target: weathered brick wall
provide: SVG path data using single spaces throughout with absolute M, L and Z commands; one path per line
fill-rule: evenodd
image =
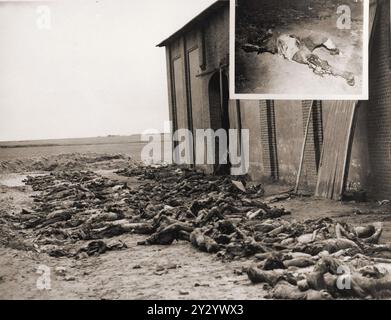
M 304 135 L 303 132 L 303 120 L 302 105 L 300 101 L 276 100 L 274 103 L 275 125 L 277 149 L 278 176 L 280 181 L 290 184 L 295 184 L 296 179 L 299 168 Z
M 219 67 L 224 66 L 224 72 L 225 76 L 229 76 L 227 67 L 229 63 L 229 8 L 225 7 L 207 20 L 204 25 L 205 35 L 206 59 L 206 70 L 212 73 L 208 76 L 204 77 L 205 86 L 210 86 L 217 74 Z M 261 113 L 258 101 L 240 101 L 240 109 L 241 127 L 250 131 L 250 142 L 249 159 L 250 165 L 249 174 L 252 179 L 259 180 L 265 176 L 263 166 L 261 136 Z M 206 90 L 205 99 L 208 100 L 209 107 L 208 112 L 210 115 L 210 121 L 212 128 L 219 127 L 216 125 L 217 119 L 221 116 L 217 104 L 217 100 L 212 106 L 209 94 Z M 230 128 L 238 128 L 238 118 L 236 101 L 230 101 Z
M 220 65 L 227 65 L 229 62 L 229 7 L 227 6 L 216 12 L 208 19 L 204 22 L 205 36 L 206 58 L 207 70 L 212 70 L 220 67 Z
M 323 128 L 322 105 L 322 101 L 302 101 L 303 125 L 303 133 L 305 136 L 306 127 L 309 115 L 311 104 L 313 104 L 313 106 L 310 118 L 308 133 L 305 149 L 303 163 L 303 169 L 300 183 L 311 190 L 315 189 L 317 182 L 318 172 L 323 140 Z
M 391 81 L 390 58 L 390 33 L 389 29 L 390 17 L 390 1 L 384 1 L 381 8 L 378 11 L 379 16 L 375 28 L 375 34 L 373 40 L 373 48 L 370 61 L 370 99 L 368 113 L 368 140 L 371 169 L 372 173 L 371 180 L 371 194 L 375 197 L 380 199 L 391 198 L 391 97 Z
M 249 165 L 250 163 L 249 175 L 252 179 L 257 180 L 261 180 L 264 176 L 263 159 L 263 155 L 261 139 L 262 135 L 261 116 L 261 108 L 259 105 L 259 101 L 253 100 L 241 100 L 240 103 L 241 116 L 242 128 L 249 130 Z
M 269 177 L 276 180 L 279 176 L 278 171 L 277 146 L 276 137 L 275 116 L 274 109 L 274 105 L 272 101 L 261 100 L 259 101 L 260 113 L 260 127 L 262 149 L 263 157 L 263 167 L 264 171 L 262 175 L 266 178 Z
M 169 67 L 171 74 L 171 82 L 169 86 L 171 101 L 170 99 L 171 119 L 176 120 L 177 129 L 186 128 L 193 129 L 193 133 L 197 129 L 218 129 L 222 127 L 220 104 L 220 81 L 219 68 L 225 65 L 224 77 L 228 76 L 229 48 L 229 5 L 209 15 L 206 19 L 178 37 L 172 40 L 168 47 Z M 210 172 L 212 166 L 203 166 Z M 205 61 L 203 58 L 205 51 Z
M 389 8 L 386 7 L 380 11 L 381 16 L 377 28 L 370 68 L 370 96 L 371 100 L 368 106 L 368 120 L 365 112 L 361 112 L 358 129 L 353 147 L 352 158 L 350 169 L 349 182 L 362 182 L 366 188 L 366 178 L 369 173 L 366 137 L 366 125 L 368 122 L 369 148 L 370 159 L 373 169 L 372 184 L 374 192 L 379 193 L 380 197 L 391 197 L 391 134 L 388 128 L 391 124 L 391 101 L 390 92 L 391 84 L 389 64 L 389 41 L 388 37 L 389 17 Z M 205 36 L 205 49 L 206 64 L 201 77 L 201 95 L 202 124 L 196 121 L 202 128 L 219 127 L 217 120 L 220 116 L 220 110 L 210 104 L 210 82 L 222 65 L 228 65 L 229 59 L 229 8 L 225 7 L 211 15 L 204 23 L 171 44 L 171 58 L 174 59 L 184 55 L 184 47 L 188 49 L 194 48 L 199 40 L 199 31 L 203 28 Z M 281 160 L 288 161 L 297 164 L 297 157 L 295 152 L 295 159 L 278 159 L 282 152 L 278 152 L 277 136 L 279 129 L 276 125 L 276 115 L 273 103 L 264 101 L 254 102 L 241 101 L 242 115 L 242 127 L 250 129 L 250 148 L 251 176 L 257 179 L 272 177 L 276 179 L 281 178 Z M 312 189 L 316 184 L 318 167 L 323 136 L 322 125 L 322 115 L 324 111 L 319 105 L 314 108 L 309 131 L 307 146 L 305 151 L 302 184 L 309 185 Z M 303 138 L 309 107 L 308 102 L 304 102 L 297 111 L 302 115 L 300 121 L 301 139 Z M 236 128 L 236 102 L 230 101 L 231 127 Z M 277 122 L 290 126 L 290 121 L 283 121 L 278 114 Z M 228 69 L 224 68 L 224 73 L 228 77 Z M 293 181 L 294 174 L 288 180 Z M 327 106 L 323 105 L 323 109 L 327 110 Z M 301 151 L 301 146 L 296 148 Z M 185 63 L 183 69 L 185 73 Z

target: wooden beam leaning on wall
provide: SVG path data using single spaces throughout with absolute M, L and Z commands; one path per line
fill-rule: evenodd
M 329 108 L 326 121 L 326 126 L 324 132 L 324 139 L 315 196 L 336 200 L 341 200 L 345 189 L 348 176 L 354 133 L 356 125 L 358 102 L 352 101 L 333 101 Z

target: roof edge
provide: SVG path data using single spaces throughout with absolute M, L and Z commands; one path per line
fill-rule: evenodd
M 174 33 L 157 45 L 155 46 L 158 47 L 162 47 L 166 46 L 167 43 L 173 40 L 178 37 L 191 27 L 199 22 L 203 19 L 208 15 L 229 4 L 229 0 L 217 0 L 212 4 L 196 16 L 182 27 Z

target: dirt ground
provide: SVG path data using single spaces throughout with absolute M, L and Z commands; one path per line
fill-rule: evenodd
M 236 81 L 241 80 L 236 86 L 236 93 L 277 94 L 287 94 L 350 95 L 360 94 L 362 90 L 362 74 L 363 70 L 362 61 L 362 13 L 353 8 L 352 14 L 353 18 L 351 30 L 337 30 L 336 23 L 338 18 L 336 7 L 326 7 L 318 14 L 320 19 L 301 19 L 285 25 L 276 25 L 273 31 L 277 34 L 291 34 L 303 38 L 312 33 L 319 33 L 331 39 L 341 51 L 340 55 L 333 56 L 324 48 L 319 48 L 314 51 L 320 58 L 328 61 L 330 65 L 343 70 L 351 72 L 355 75 L 355 86 L 349 86 L 343 78 L 326 75 L 322 77 L 314 73 L 308 66 L 284 59 L 280 56 L 267 53 L 257 55 L 257 53 L 247 53 L 239 48 L 236 49 Z M 361 3 L 351 4 L 355 6 L 361 6 Z
M 136 235 L 124 235 L 117 238 L 123 241 L 128 246 L 127 250 L 106 253 L 100 256 L 79 260 L 71 258 L 52 258 L 44 254 L 17 250 L 17 248 L 0 247 L 0 299 L 250 299 L 254 300 L 263 299 L 266 293 L 261 285 L 252 285 L 246 274 L 242 274 L 242 267 L 252 262 L 241 260 L 223 263 L 212 255 L 198 251 L 188 243 L 178 242 L 170 246 L 138 246 L 137 242 L 145 237 Z M 285 218 L 301 220 L 328 216 L 340 221 L 347 221 L 357 225 L 380 221 L 384 222 L 384 231 L 381 242 L 391 242 L 391 215 L 389 208 L 381 206 L 377 203 L 358 204 L 354 203 L 342 203 L 305 197 L 286 200 L 276 204 L 292 211 L 292 216 Z M 8 210 L 16 212 L 31 205 L 32 190 L 21 182 L 25 176 L 21 174 L 0 174 L 0 210 Z M 49 267 L 50 290 L 40 290 L 37 284 L 41 276 L 37 271 L 44 266 Z M 131 179 L 117 176 L 112 170 L 95 170 L 101 175 L 127 182 L 134 185 L 135 181 Z M 286 186 L 266 186 L 266 196 L 286 188 Z M 360 215 L 354 214 L 357 209 L 366 214 Z

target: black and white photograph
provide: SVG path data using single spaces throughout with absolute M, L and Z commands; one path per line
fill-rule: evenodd
M 247 317 L 251 310 L 260 314 L 268 301 L 276 310 L 281 302 L 314 300 L 357 302 L 391 300 L 391 1 L 309 0 L 273 1 L 257 0 L 164 0 L 100 0 L 0 1 L 0 300 L 92 300 L 105 307 L 100 301 L 126 301 L 131 316 L 140 311 L 140 320 L 164 317 L 190 319 L 207 315 Z M 361 98 L 363 84 L 368 83 L 369 97 Z M 236 12 L 236 32 L 232 34 L 231 18 Z M 362 61 L 368 56 L 368 72 Z M 275 97 L 258 98 L 259 93 Z M 231 49 L 235 46 L 234 63 Z
M 367 81 L 368 69 L 368 0 L 236 0 L 231 2 L 231 58 L 235 67 L 231 79 L 234 90 L 234 98 L 249 99 L 300 99 L 363 100 L 368 99 L 368 85 Z

